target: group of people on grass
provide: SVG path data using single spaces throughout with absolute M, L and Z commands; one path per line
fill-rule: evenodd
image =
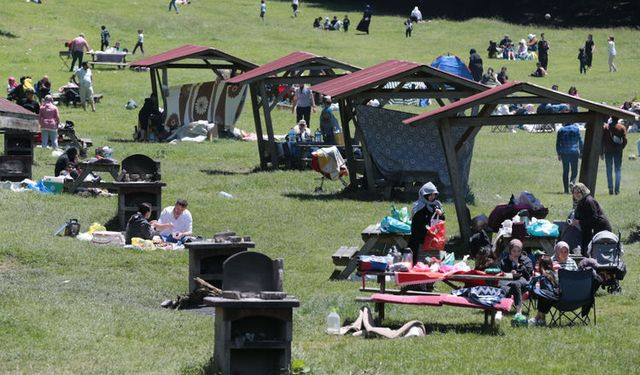
M 77 61 L 77 67 L 80 68 L 84 60 L 84 53 L 92 51 L 84 33 L 81 33 L 76 37 L 64 43 L 67 48 L 72 59 L 69 72 L 73 72 Z M 112 47 L 111 42 L 111 34 L 105 25 L 100 26 L 100 51 L 107 53 L 128 53 L 128 49 L 121 47 L 120 41 L 116 41 Z M 144 33 L 142 29 L 138 29 L 136 43 L 131 54 L 135 54 L 138 49 L 144 54 Z
M 475 255 L 475 269 L 483 271 L 492 268 L 497 268 L 502 272 L 512 275 L 512 280 L 499 281 L 499 287 L 507 297 L 513 297 L 516 314 L 515 320 L 526 318 L 522 315 L 523 303 L 523 293 L 528 291 L 536 296 L 538 303 L 537 314 L 528 321 L 529 325 L 538 326 L 546 326 L 545 315 L 549 312 L 554 300 L 558 299 L 559 289 L 557 269 L 576 271 L 579 267 L 569 255 L 571 250 L 568 243 L 561 241 L 555 244 L 553 257 L 543 256 L 537 259 L 535 268 L 531 257 L 523 251 L 524 246 L 521 240 L 513 239 L 509 242 L 507 254 L 501 254 L 494 251 L 491 246 L 482 247 Z M 611 225 L 599 204 L 591 194 L 590 190 L 583 183 L 576 183 L 572 188 L 574 211 L 574 218 L 570 225 L 581 229 L 580 251 L 586 256 L 589 243 L 598 232 L 611 230 Z M 411 216 L 411 235 L 409 241 L 409 247 L 413 253 L 414 264 L 418 262 L 420 253 L 427 234 L 427 229 L 435 216 L 444 220 L 444 208 L 438 199 L 439 193 L 432 181 L 422 186 L 418 194 L 418 200 L 414 203 Z M 580 268 L 588 268 L 590 261 L 580 263 Z
M 328 31 L 338 31 L 342 29 L 344 32 L 348 32 L 351 22 L 347 14 L 345 14 L 343 19 L 339 20 L 337 16 L 333 16 L 332 20 L 328 17 L 322 18 L 324 17 L 318 17 L 314 20 L 313 24 L 313 28 Z
M 187 209 L 188 203 L 185 199 L 178 199 L 174 205 L 164 208 L 157 220 L 150 220 L 152 213 L 152 206 L 148 203 L 141 203 L 138 208 L 137 212 L 129 218 L 126 229 L 125 236 L 127 245 L 131 243 L 133 238 L 140 238 L 144 240 L 151 240 L 156 236 L 158 236 L 157 240 L 162 242 L 182 244 L 186 241 L 190 240 L 192 233 L 193 220 L 190 211 Z

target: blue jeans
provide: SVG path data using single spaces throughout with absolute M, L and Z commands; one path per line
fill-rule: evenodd
M 563 175 L 563 188 L 565 193 L 569 193 L 569 182 L 575 183 L 576 178 L 578 171 L 578 165 L 579 153 L 573 153 L 571 154 L 560 154 L 562 163 Z
M 58 147 L 58 138 L 57 131 L 56 129 L 52 129 L 42 128 L 41 131 L 41 143 L 43 148 L 48 146 L 49 140 L 51 140 L 52 146 L 55 149 L 59 148 Z
M 613 193 L 618 194 L 620 189 L 621 172 L 622 156 L 623 152 L 621 150 L 612 152 L 605 153 L 605 160 L 607 180 L 609 192 L 611 194 Z M 615 190 L 614 187 L 612 172 L 612 167 L 616 168 L 615 169 Z
M 176 5 L 176 0 L 171 0 L 169 4 L 169 11 L 170 11 L 172 7 L 176 10 L 177 13 L 178 11 L 178 9 Z

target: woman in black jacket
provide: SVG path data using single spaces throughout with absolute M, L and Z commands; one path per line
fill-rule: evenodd
M 571 223 L 572 226 L 580 225 L 582 239 L 581 240 L 581 251 L 583 255 L 586 255 L 588 245 L 595 234 L 601 231 L 611 231 L 612 229 L 610 224 L 599 204 L 590 193 L 590 190 L 582 183 L 576 183 L 572 189 L 573 198 L 576 205 L 574 219 Z

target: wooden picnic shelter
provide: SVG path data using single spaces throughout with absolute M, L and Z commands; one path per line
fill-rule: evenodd
M 215 48 L 188 44 L 177 48 L 155 55 L 138 60 L 130 64 L 130 68 L 137 69 L 148 69 L 150 73 L 152 95 L 162 99 L 165 110 L 167 109 L 167 94 L 169 90 L 168 69 L 204 69 L 211 70 L 215 76 L 221 79 L 232 77 L 250 70 L 256 68 L 256 64 L 242 59 Z
M 261 169 L 269 169 L 269 162 L 272 169 L 279 169 L 279 160 L 272 122 L 271 112 L 282 99 L 286 91 L 281 92 L 270 102 L 269 88 L 276 87 L 281 84 L 290 85 L 316 84 L 337 78 L 361 69 L 355 66 L 326 57 L 303 51 L 294 52 L 227 80 L 231 84 L 249 84 L 251 93 L 252 105 L 259 151 Z M 267 135 L 267 139 L 265 142 L 261 116 L 263 117 Z
M 579 178 L 595 195 L 597 172 L 604 124 L 610 116 L 632 121 L 637 117 L 635 113 L 573 96 L 525 82 L 511 82 L 504 85 L 498 86 L 427 113 L 422 114 L 403 121 L 406 125 L 421 126 L 437 126 L 441 141 L 444 147 L 447 166 L 453 189 L 453 195 L 461 236 L 466 241 L 471 235 L 470 219 L 465 201 L 465 191 L 459 171 L 459 152 L 480 130 L 482 126 L 561 123 L 585 123 L 586 130 L 583 155 Z M 498 105 L 525 104 L 537 104 L 547 103 L 554 104 L 564 103 L 579 110 L 565 113 L 539 113 L 523 115 L 493 115 L 494 111 Z M 454 127 L 465 127 L 464 135 L 457 143 L 453 142 L 450 135 Z M 470 112 L 475 108 L 480 110 L 475 113 Z
M 357 171 L 362 171 L 355 158 L 353 152 L 353 145 L 357 143 L 361 145 L 364 158 L 364 181 L 368 190 L 374 190 L 376 186 L 376 169 L 371 154 L 367 149 L 367 144 L 361 132 L 356 113 L 356 107 L 366 105 L 370 100 L 375 99 L 379 101 L 380 107 L 384 107 L 393 99 L 434 99 L 440 106 L 444 106 L 448 103 L 470 96 L 489 89 L 489 87 L 465 78 L 455 75 L 425 64 L 401 60 L 389 60 L 343 77 L 337 78 L 327 82 L 312 86 L 312 90 L 332 97 L 333 101 L 339 103 L 341 122 L 344 134 L 347 163 L 350 172 L 350 181 L 353 187 L 358 185 Z M 354 130 L 350 128 L 350 123 L 354 124 Z

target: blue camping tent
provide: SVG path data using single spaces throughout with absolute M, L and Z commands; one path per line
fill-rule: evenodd
M 466 65 L 461 59 L 454 55 L 442 55 L 432 62 L 431 66 L 452 74 L 471 80 L 473 80 L 473 77 L 470 71 Z

